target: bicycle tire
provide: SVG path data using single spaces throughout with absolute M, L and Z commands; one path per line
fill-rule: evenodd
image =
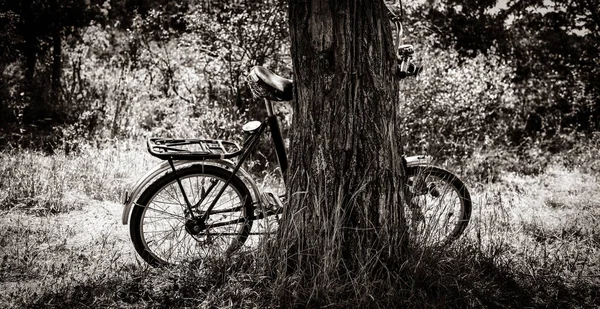
M 132 211 L 130 229 L 130 235 L 137 253 L 148 263 L 154 267 L 179 264 L 183 262 L 199 262 L 212 255 L 228 254 L 240 248 L 246 240 L 250 232 L 254 210 L 251 195 L 247 187 L 239 177 L 220 167 L 208 165 L 192 165 L 164 175 L 156 180 L 140 195 Z M 189 223 L 190 213 L 176 178 L 179 177 L 182 185 L 195 214 L 199 216 L 214 200 L 218 192 L 231 176 L 231 181 L 217 201 L 206 223 L 207 228 L 198 233 L 186 228 L 186 222 Z M 238 219 L 240 222 L 215 228 L 207 227 L 221 222 L 226 223 Z M 218 218 L 222 221 L 213 221 Z
M 431 166 L 410 166 L 407 171 L 407 181 L 405 195 L 408 206 L 406 213 L 411 242 L 420 246 L 443 246 L 449 244 L 461 236 L 468 225 L 472 210 L 472 203 L 469 191 L 465 185 L 457 176 L 442 168 Z

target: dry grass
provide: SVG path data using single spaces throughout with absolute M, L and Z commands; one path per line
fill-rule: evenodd
M 153 162 L 141 147 L 119 145 L 102 149 L 89 148 L 76 155 L 43 156 L 37 153 L 16 151 L 0 154 L 5 163 L 0 169 L 2 180 L 0 230 L 0 308 L 52 307 L 199 307 L 203 308 L 278 307 L 360 307 L 385 308 L 403 306 L 464 308 L 495 307 L 558 307 L 581 308 L 594 307 L 600 300 L 597 292 L 600 287 L 600 224 L 600 181 L 597 174 L 552 164 L 540 175 L 526 176 L 513 173 L 500 173 L 499 181 L 489 184 L 471 184 L 474 207 L 472 221 L 464 237 L 446 250 L 414 248 L 404 264 L 391 267 L 397 269 L 380 282 L 332 280 L 299 287 L 293 277 L 277 281 L 272 270 L 275 263 L 259 242 L 258 249 L 224 260 L 207 261 L 201 269 L 190 267 L 156 270 L 139 261 L 129 241 L 127 228 L 119 224 L 121 207 L 116 201 L 123 186 L 141 175 Z
M 583 173 L 577 169 L 568 169 L 559 165 L 550 165 L 542 174 L 535 176 L 524 176 L 511 173 L 503 174 L 500 182 L 487 186 L 474 197 L 480 211 L 475 215 L 466 241 L 476 245 L 478 251 L 483 255 L 494 258 L 496 264 L 513 278 L 531 294 L 532 302 L 538 306 L 551 306 L 584 307 L 593 305 L 599 299 L 596 290 L 600 285 L 600 261 L 597 257 L 600 252 L 600 244 L 598 236 L 600 232 L 600 182 L 597 175 Z
M 90 199 L 99 200 L 118 201 L 121 188 L 126 183 L 133 181 L 147 170 L 155 162 L 150 155 L 143 155 L 143 142 L 131 143 L 122 142 L 98 148 L 90 146 L 82 148 L 80 152 L 68 154 L 60 152 L 53 155 L 46 155 L 42 153 L 26 150 L 17 150 L 1 152 L 0 159 L 3 163 L 0 167 L 0 211 L 23 210 L 51 213 L 67 212 L 73 210 L 81 209 L 81 200 Z

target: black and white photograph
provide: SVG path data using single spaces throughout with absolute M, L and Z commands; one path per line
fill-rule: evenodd
M 600 4 L 594 0 L 0 0 L 0 308 L 340 308 L 599 308 L 600 299 Z

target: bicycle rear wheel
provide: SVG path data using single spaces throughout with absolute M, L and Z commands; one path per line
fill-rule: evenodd
M 197 261 L 213 256 L 227 254 L 239 249 L 248 237 L 252 225 L 253 207 L 252 198 L 248 189 L 241 179 L 229 171 L 219 167 L 207 165 L 194 165 L 177 170 L 177 175 L 172 172 L 168 173 L 154 181 L 140 196 L 135 205 L 131 216 L 130 235 L 136 251 L 144 260 L 153 266 L 159 266 Z M 200 218 L 214 201 L 215 205 L 205 222 L 200 223 L 192 218 Z M 176 177 L 178 176 L 191 207 L 190 211 Z M 217 195 L 231 176 L 231 180 L 221 195 Z
M 407 173 L 408 177 L 406 187 L 405 197 L 408 205 L 406 215 L 412 243 L 422 246 L 432 246 L 447 245 L 460 236 L 466 228 L 470 219 L 472 207 L 471 198 L 467 188 L 461 180 L 450 172 L 440 168 L 431 166 L 413 166 L 408 168 Z

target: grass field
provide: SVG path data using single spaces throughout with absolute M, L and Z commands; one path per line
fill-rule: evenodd
M 0 203 L 0 308 L 79 307 L 177 307 L 192 306 L 204 308 L 279 307 L 275 297 L 278 291 L 270 277 L 249 270 L 259 267 L 234 267 L 233 262 L 215 261 L 206 269 L 151 269 L 138 259 L 129 239 L 128 228 L 120 223 L 122 207 L 119 203 L 120 191 L 156 162 L 135 144 L 120 144 L 100 149 L 90 147 L 77 154 L 57 154 L 49 156 L 27 151 L 2 152 Z M 567 168 L 558 163 L 549 165 L 541 174 L 526 176 L 515 173 L 501 173 L 498 181 L 486 184 L 469 182 L 469 175 L 463 177 L 472 189 L 474 213 L 466 235 L 452 247 L 440 252 L 415 250 L 407 263 L 401 284 L 406 301 L 403 305 L 414 307 L 552 307 L 591 308 L 600 303 L 600 183 L 599 174 L 575 167 Z M 332 297 L 331 307 L 341 307 L 345 300 Z M 237 261 L 248 264 L 252 257 L 251 253 Z M 298 292 L 297 306 L 307 303 Z

